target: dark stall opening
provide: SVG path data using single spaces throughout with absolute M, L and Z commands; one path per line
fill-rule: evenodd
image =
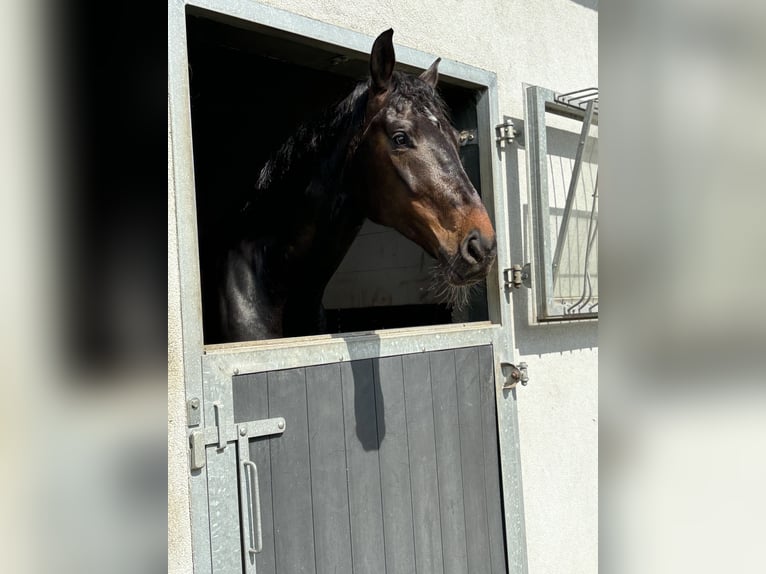
M 368 55 L 298 37 L 205 12 L 188 13 L 187 24 L 192 129 L 199 246 L 202 273 L 203 317 L 206 344 L 220 343 L 210 333 L 208 316 L 210 288 L 205 276 L 216 241 L 229 216 L 254 189 L 261 167 L 295 129 L 347 95 L 368 73 Z M 477 286 L 467 307 L 457 312 L 436 301 L 429 289 L 432 260 L 422 249 L 393 230 L 367 221 L 327 288 L 323 299 L 329 332 L 333 333 L 456 323 L 488 320 L 485 285 Z M 455 127 L 461 130 L 477 129 L 476 91 L 440 80 L 439 91 L 449 107 Z M 461 159 L 472 182 L 481 194 L 478 145 L 474 143 L 460 148 Z

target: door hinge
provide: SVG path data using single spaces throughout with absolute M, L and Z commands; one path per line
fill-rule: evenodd
M 528 371 L 528 367 L 526 362 L 519 362 L 517 366 L 511 363 L 503 362 L 501 364 L 501 368 L 505 377 L 505 381 L 503 384 L 503 390 L 514 389 L 519 382 L 522 386 L 526 386 L 529 380 Z
M 475 145 L 477 142 L 477 129 L 471 129 L 469 130 L 463 130 L 459 132 L 459 146 L 462 147 L 469 145 Z
M 495 126 L 496 136 L 496 142 L 498 145 L 514 143 L 520 143 L 519 137 L 523 134 L 518 130 L 517 130 L 513 122 L 510 118 L 506 118 L 504 122 Z
M 522 287 L 531 288 L 531 267 L 529 263 L 524 264 L 526 265 L 515 264 L 508 268 L 504 269 L 504 284 L 506 289 L 509 290 Z
M 217 401 L 213 404 L 215 415 L 215 425 L 193 430 L 189 433 L 190 455 L 190 465 L 192 470 L 202 469 L 206 463 L 206 446 L 217 445 L 219 450 L 225 449 L 229 443 L 244 439 L 280 434 L 284 432 L 286 425 L 285 419 L 281 417 L 245 422 L 229 425 L 223 424 L 223 405 Z

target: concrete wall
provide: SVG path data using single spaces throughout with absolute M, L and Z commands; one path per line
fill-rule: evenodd
M 529 363 L 531 383 L 518 393 L 529 565 L 529 573 L 574 572 L 596 572 L 598 563 L 598 491 L 597 322 L 534 326 L 529 324 L 530 292 L 521 290 L 514 294 L 515 342 L 520 360 Z M 392 26 L 395 31 L 394 42 L 497 73 L 501 117 L 523 118 L 522 83 L 537 84 L 562 92 L 598 85 L 597 34 L 598 0 L 422 0 L 406 2 L 378 0 L 266 0 L 262 3 L 373 36 Z M 525 150 L 512 148 L 503 154 L 505 183 L 508 193 L 513 262 L 529 261 L 524 232 L 528 210 Z M 188 531 L 182 511 L 172 514 L 177 536 L 171 542 L 170 572 L 190 572 L 190 550 L 183 538 Z M 182 416 L 180 359 L 177 348 L 169 354 L 171 402 L 169 410 L 169 432 L 178 430 L 173 417 Z M 183 488 L 184 469 L 170 468 L 171 492 Z M 170 316 L 169 339 L 177 330 L 177 307 Z M 177 276 L 169 277 L 169 293 L 177 292 Z M 184 508 L 182 496 L 174 503 Z
M 177 233 L 172 160 L 170 122 L 168 117 L 168 182 L 169 187 L 168 206 L 168 570 L 169 574 L 192 573 L 191 532 L 188 492 L 188 468 L 186 448 L 186 418 L 182 347 L 179 264 L 177 254 Z

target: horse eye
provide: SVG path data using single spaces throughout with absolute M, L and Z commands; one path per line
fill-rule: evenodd
M 393 143 L 397 146 L 403 146 L 407 145 L 408 138 L 404 132 L 397 132 L 391 138 Z

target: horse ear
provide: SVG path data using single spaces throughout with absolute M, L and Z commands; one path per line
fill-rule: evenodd
M 437 58 L 431 65 L 427 70 L 420 74 L 419 78 L 433 88 L 435 88 L 437 84 L 438 80 L 438 66 L 442 58 Z
M 389 29 L 379 35 L 374 42 L 371 53 L 370 64 L 371 86 L 374 92 L 381 93 L 389 89 L 391 79 L 395 62 L 395 54 L 392 39 L 393 29 Z

